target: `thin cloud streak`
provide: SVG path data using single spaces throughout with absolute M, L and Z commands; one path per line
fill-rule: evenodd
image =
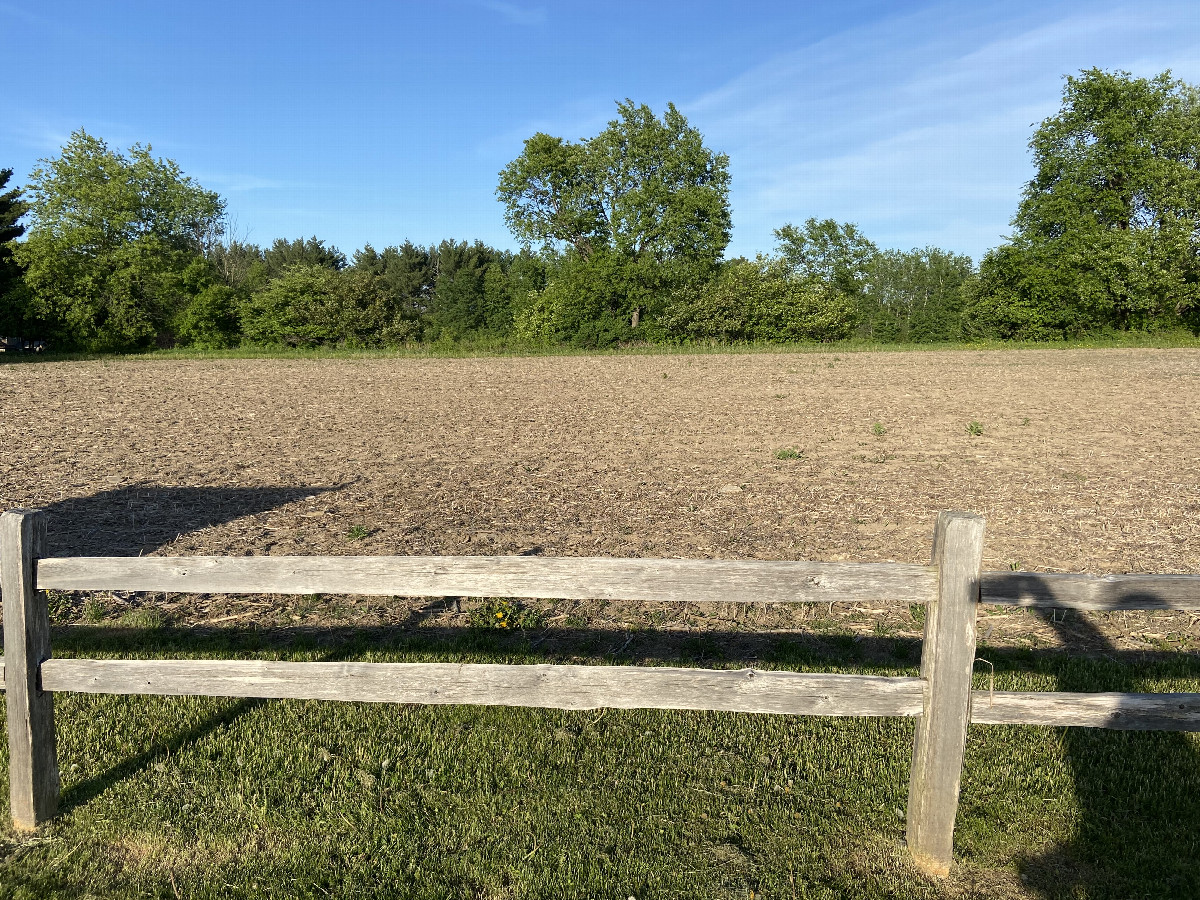
M 483 8 L 498 14 L 514 24 L 524 26 L 538 26 L 545 23 L 547 16 L 545 7 L 525 7 L 501 0 L 479 0 L 478 5 Z
M 1032 173 L 1026 146 L 1035 124 L 1058 109 L 1063 75 L 1094 66 L 1149 75 L 1173 66 L 1179 78 L 1195 68 L 1196 18 L 1185 6 L 1155 3 L 1134 11 L 1113 7 L 1065 14 L 1047 23 L 1000 22 L 997 9 L 930 8 L 852 29 L 763 63 L 681 107 L 713 147 L 731 154 L 735 235 L 729 254 L 750 254 L 773 245 L 772 229 L 813 216 L 857 222 L 880 245 L 906 248 L 932 243 L 978 258 L 1006 234 L 1022 188 Z

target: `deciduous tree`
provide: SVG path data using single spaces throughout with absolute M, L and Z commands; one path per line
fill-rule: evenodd
M 971 310 L 976 330 L 1002 337 L 1064 336 L 1099 328 L 1138 329 L 1184 321 L 1200 329 L 1200 90 L 1165 73 L 1152 78 L 1134 78 L 1128 73 L 1092 69 L 1067 77 L 1060 111 L 1041 123 L 1030 142 L 1036 173 L 1025 189 L 1014 223 L 1016 231 L 1011 244 L 987 255 L 982 264 L 980 290 Z
M 801 228 L 788 223 L 773 232 L 778 241 L 779 255 L 793 276 L 803 280 L 815 279 L 857 301 L 862 295 L 868 280 L 871 262 L 877 252 L 877 247 L 852 223 L 839 223 L 832 219 L 819 220 L 810 217 Z
M 176 312 L 204 287 L 212 271 L 201 253 L 222 232 L 224 205 L 219 196 L 186 177 L 174 161 L 153 157 L 150 147 L 136 144 L 126 153 L 111 150 L 105 142 L 81 130 L 74 133 L 58 158 L 42 160 L 31 176 L 29 237 L 13 249 L 18 261 L 24 265 L 35 313 L 51 323 L 60 346 L 94 350 L 129 350 L 171 340 L 170 328 Z
M 701 260 L 714 264 L 728 243 L 730 232 L 728 157 L 705 148 L 701 133 L 670 103 L 660 121 L 649 107 L 627 100 L 618 104 L 618 115 L 600 135 L 575 143 L 539 132 L 525 142 L 524 152 L 501 172 L 497 194 L 505 206 L 505 219 L 515 236 L 528 246 L 538 243 L 546 247 L 569 245 L 583 257 L 606 248 L 631 257 L 647 254 L 659 259 Z
M 860 332 L 866 338 L 880 341 L 923 342 L 956 340 L 962 338 L 962 312 L 966 288 L 975 276 L 971 258 L 932 247 L 908 251 L 883 251 L 875 254 L 869 266 L 866 289 L 860 302 L 861 321 Z

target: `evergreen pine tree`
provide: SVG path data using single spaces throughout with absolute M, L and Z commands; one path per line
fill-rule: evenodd
M 13 173 L 13 169 L 0 169 L 0 335 L 7 336 L 21 331 L 24 324 L 25 291 L 22 281 L 22 269 L 12 256 L 12 242 L 25 233 L 25 227 L 18 223 L 28 209 L 27 205 L 20 197 L 20 188 L 3 191 Z

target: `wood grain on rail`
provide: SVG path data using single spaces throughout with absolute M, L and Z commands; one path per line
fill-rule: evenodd
M 319 662 L 312 663 L 206 660 L 113 660 L 53 659 L 42 665 L 42 683 L 46 690 L 130 694 L 222 696 L 442 704 L 501 705 L 568 709 L 621 708 L 712 710 L 759 713 L 850 716 L 917 716 L 923 708 L 921 679 L 767 671 L 617 666 Z
M 1128 730 L 1200 731 L 1200 693 L 1148 693 L 1004 692 L 980 691 L 973 692 L 972 724 L 1006 724 L 1072 726 Z
M 779 602 L 888 601 L 899 604 L 928 602 L 936 591 L 937 573 L 931 566 L 884 563 L 840 563 L 791 561 L 439 556 L 433 557 L 202 557 L 83 557 L 42 559 L 38 564 L 37 581 L 41 589 L 157 591 L 200 593 L 358 594 L 365 595 L 494 597 L 658 601 Z

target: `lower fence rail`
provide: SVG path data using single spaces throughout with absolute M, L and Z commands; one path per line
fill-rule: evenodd
M 666 709 L 819 716 L 916 717 L 923 712 L 921 678 L 796 672 L 751 669 L 721 670 L 664 667 L 533 664 L 298 662 L 169 659 L 137 660 L 56 658 L 41 663 L 39 680 L 44 691 L 130 695 L 203 696 L 449 705 L 453 704 L 568 709 Z M 1200 732 L 1200 693 L 1067 692 L 973 690 L 969 722 L 974 725 L 1027 725 L 1134 730 Z M 0 683 L 5 670 L 0 656 Z
M 115 660 L 51 659 L 41 665 L 44 690 L 126 694 L 189 695 L 440 704 L 498 705 L 579 710 L 601 708 L 702 710 L 831 716 L 916 716 L 922 714 L 922 679 L 859 675 L 813 674 L 781 671 L 535 664 L 382 663 L 185 660 Z

